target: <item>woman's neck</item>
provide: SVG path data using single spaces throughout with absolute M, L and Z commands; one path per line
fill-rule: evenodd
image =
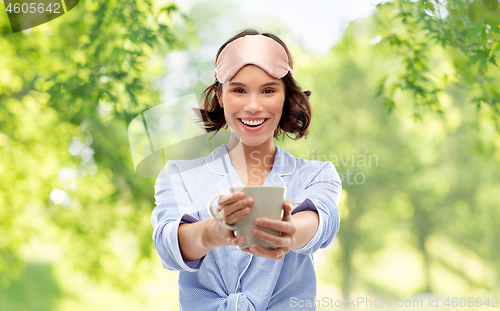
M 245 145 L 236 135 L 231 135 L 227 147 L 232 166 L 234 167 L 236 171 L 244 171 L 258 170 L 262 172 L 270 172 L 274 161 L 276 151 L 273 142 L 272 137 L 262 144 L 257 146 L 251 146 Z

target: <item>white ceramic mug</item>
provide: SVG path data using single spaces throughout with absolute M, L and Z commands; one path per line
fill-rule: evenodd
M 269 244 L 252 236 L 251 231 L 254 227 L 263 231 L 274 235 L 279 236 L 280 232 L 266 228 L 259 227 L 254 225 L 254 220 L 258 217 L 263 217 L 275 220 L 281 220 L 283 213 L 283 207 L 285 191 L 285 187 L 277 186 L 249 185 L 251 186 L 228 188 L 227 194 L 235 192 L 243 192 L 246 198 L 253 198 L 254 203 L 251 207 L 251 212 L 248 216 L 232 225 L 225 224 L 216 217 L 212 206 L 214 201 L 221 196 L 226 194 L 219 194 L 212 197 L 208 203 L 208 210 L 210 215 L 218 224 L 227 229 L 235 231 L 235 237 L 243 236 L 245 240 L 244 244 L 237 246 L 241 249 L 248 247 L 252 244 L 256 244 L 266 248 L 275 248 Z

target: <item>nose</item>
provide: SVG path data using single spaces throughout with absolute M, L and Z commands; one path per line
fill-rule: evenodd
M 257 113 L 263 110 L 262 104 L 261 103 L 257 95 L 253 94 L 254 95 L 249 96 L 248 100 L 245 104 L 244 110 L 247 112 L 252 113 Z

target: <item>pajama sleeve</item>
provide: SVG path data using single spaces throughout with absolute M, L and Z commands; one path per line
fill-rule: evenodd
M 339 230 L 340 222 L 339 211 L 337 207 L 340 197 L 342 187 L 340 177 L 334 166 L 331 162 L 315 162 L 323 165 L 317 170 L 306 169 L 300 178 L 305 182 L 305 186 L 293 201 L 301 204 L 295 208 L 298 210 L 316 210 L 319 217 L 319 225 L 317 231 L 309 242 L 303 247 L 299 249 L 293 250 L 294 252 L 308 255 L 313 253 L 320 248 L 324 248 L 328 246 Z
M 161 261 L 164 268 L 171 270 L 186 271 L 193 272 L 199 269 L 205 257 L 191 261 L 185 261 L 182 256 L 179 245 L 178 234 L 178 229 L 180 224 L 197 222 L 196 213 L 185 213 L 185 211 L 192 211 L 196 210 L 183 183 L 177 167 L 172 161 L 169 161 L 155 184 L 155 201 L 156 206 L 152 213 L 151 221 L 154 228 L 153 237 L 154 244 Z

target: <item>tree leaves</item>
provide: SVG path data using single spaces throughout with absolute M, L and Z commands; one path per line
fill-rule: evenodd
M 151 254 L 150 225 L 147 220 L 153 205 L 152 181 L 138 178 L 132 166 L 126 128 L 131 119 L 140 111 L 159 102 L 159 93 L 150 83 L 151 77 L 163 74 L 160 55 L 177 44 L 178 40 L 174 35 L 173 20 L 179 9 L 172 3 L 161 8 L 146 0 L 132 0 L 116 1 L 82 1 L 72 12 L 57 22 L 46 24 L 53 34 L 42 33 L 35 27 L 30 35 L 19 34 L 1 37 L 0 44 L 2 66 L 0 75 L 7 73 L 12 77 L 9 81 L 0 79 L 0 135 L 5 135 L 12 144 L 0 147 L 0 169 L 4 178 L 0 182 L 0 223 L 3 230 L 19 237 L 0 241 L 0 278 L 5 285 L 16 276 L 12 267 L 21 267 L 20 246 L 41 233 L 42 228 L 54 228 L 60 232 L 61 243 L 66 243 L 66 260 L 89 275 L 111 282 L 125 289 L 134 285 L 129 281 L 140 276 L 139 270 L 122 267 L 123 258 L 108 249 L 112 232 L 133 229 L 141 255 L 130 259 L 136 267 Z M 41 215 L 44 225 L 33 226 L 31 221 L 26 221 L 29 205 Z M 92 141 L 84 146 L 85 152 L 72 155 L 67 150 L 74 140 Z M 69 197 L 67 205 L 50 202 L 50 193 L 55 189 Z M 76 170 L 75 179 L 61 177 L 64 170 Z M 0 28 L 4 29 L 8 20 L 0 18 Z M 105 107 L 110 107 L 109 115 L 103 116 Z
M 388 12 L 391 17 L 389 22 L 378 19 L 388 43 L 392 46 L 395 52 L 401 56 L 406 64 L 406 70 L 396 77 L 397 83 L 393 83 L 393 88 L 387 88 L 376 96 L 382 95 L 394 99 L 394 89 L 412 94 L 415 100 L 415 106 L 425 106 L 442 113 L 437 96 L 440 92 L 445 92 L 451 82 L 442 79 L 443 73 L 432 66 L 432 47 L 439 46 L 446 50 L 453 49 L 458 51 L 461 56 L 456 63 L 455 69 L 459 79 L 464 75 L 470 75 L 489 76 L 489 69 L 493 66 L 497 67 L 498 47 L 500 43 L 500 8 L 486 1 L 476 1 L 472 2 L 461 0 L 441 1 L 437 0 L 433 1 L 422 0 L 418 1 L 397 0 L 387 3 L 378 5 L 378 10 Z M 479 96 L 486 103 L 495 108 L 497 98 L 480 86 L 484 94 Z M 471 89 L 477 88 L 472 84 L 468 83 L 467 87 Z M 496 19 L 491 18 L 496 15 Z M 467 82 L 471 80 L 466 78 Z

